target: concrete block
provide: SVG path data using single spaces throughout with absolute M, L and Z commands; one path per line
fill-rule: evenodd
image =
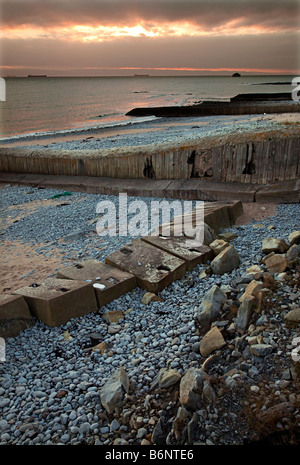
M 211 248 L 205 245 L 197 245 L 195 240 L 184 237 L 172 237 L 150 236 L 144 236 L 142 240 L 171 254 L 185 261 L 187 270 L 190 270 L 199 264 L 204 263 L 214 257 Z
M 225 228 L 229 228 L 232 225 L 228 211 L 228 205 L 216 202 L 212 202 L 210 203 L 206 203 L 204 207 L 204 222 L 210 226 L 216 233 Z
M 57 273 L 57 278 L 69 279 L 77 281 L 89 281 L 93 284 L 97 299 L 98 307 L 103 306 L 116 299 L 135 288 L 137 284 L 135 275 L 119 269 L 102 262 L 95 260 L 86 260 L 86 261 L 75 263 L 71 266 L 60 269 Z
M 140 239 L 136 239 L 123 247 L 106 258 L 106 263 L 133 274 L 136 276 L 138 286 L 151 292 L 156 293 L 176 280 L 181 278 L 186 273 L 186 265 L 185 261 L 158 248 Z
M 42 282 L 34 284 L 16 290 L 14 294 L 23 296 L 28 305 L 31 314 L 39 320 L 52 327 L 62 325 L 73 318 L 79 317 L 94 311 L 98 310 L 96 295 L 92 284 L 69 280 L 53 278 L 47 278 Z
M 33 322 L 33 319 L 27 304 L 25 300 L 22 296 L 8 295 L 4 294 L 5 295 L 0 295 L 0 337 L 6 338 L 11 337 L 15 337 L 22 331 L 31 326 Z

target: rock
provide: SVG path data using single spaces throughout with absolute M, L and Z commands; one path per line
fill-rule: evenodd
M 257 301 L 259 297 L 259 294 L 263 287 L 263 285 L 261 282 L 254 280 L 252 280 L 247 286 L 244 293 L 242 295 L 239 299 L 240 303 L 241 302 L 250 296 L 253 296 L 255 299 Z
M 159 383 L 159 387 L 162 389 L 164 389 L 172 386 L 178 382 L 179 382 L 181 378 L 181 374 L 177 372 L 177 371 L 173 369 L 169 369 L 162 373 L 162 375 L 160 378 Z
M 273 273 L 280 273 L 284 272 L 287 268 L 288 266 L 288 262 L 286 256 L 281 254 L 274 254 L 274 255 L 267 259 L 265 263 L 268 270 Z
M 283 239 L 279 239 L 270 237 L 263 239 L 262 246 L 262 251 L 264 254 L 268 254 L 272 252 L 279 253 L 285 253 L 288 249 L 289 248 L 287 244 Z
M 270 252 L 269 254 L 264 256 L 261 260 L 262 263 L 265 264 L 267 259 L 271 258 L 270 257 L 275 255 L 275 252 Z
M 190 368 L 186 373 L 181 379 L 180 386 L 180 391 L 179 393 L 181 406 L 189 410 L 195 411 L 199 406 L 201 402 L 201 397 L 204 381 L 208 378 L 207 374 L 199 369 L 194 368 Z
M 162 368 L 154 380 L 151 386 L 150 390 L 157 389 L 157 388 L 166 389 L 172 386 L 178 382 L 179 382 L 181 378 L 181 374 L 179 373 L 174 369 L 172 369 Z
M 102 342 L 98 344 L 92 348 L 92 352 L 93 350 L 94 352 L 98 350 L 99 350 L 102 356 L 106 349 L 106 343 L 104 342 Z
M 286 326 L 287 326 L 291 328 L 295 328 L 299 326 L 300 324 L 300 308 L 297 308 L 290 311 L 285 315 L 284 319 Z
M 101 403 L 108 413 L 112 413 L 116 410 L 121 409 L 123 405 L 125 393 L 129 393 L 129 380 L 128 376 L 123 367 L 120 367 L 120 369 L 114 372 L 107 382 L 101 390 L 100 395 Z
M 209 326 L 212 321 L 215 321 L 224 303 L 226 302 L 227 298 L 226 294 L 216 285 L 213 285 L 209 291 L 205 295 L 196 313 L 196 320 L 204 326 Z
M 227 242 L 229 242 L 233 240 L 238 237 L 238 235 L 234 233 L 228 232 L 229 231 L 218 234 L 218 238 Z
M 289 235 L 288 239 L 291 246 L 295 244 L 300 244 L 300 231 L 294 231 Z
M 162 299 L 155 294 L 151 292 L 146 292 L 143 296 L 141 300 L 141 303 L 148 305 L 150 302 L 155 301 L 159 301 L 163 302 L 163 299 Z
M 206 278 L 208 276 L 207 271 L 205 268 L 204 270 L 202 270 L 199 274 L 198 279 L 201 279 L 199 280 Z
M 209 355 L 214 351 L 224 346 L 226 343 L 221 332 L 218 327 L 214 326 L 210 331 L 207 332 L 203 338 L 200 343 L 200 352 L 203 357 L 207 357 Z
M 276 280 L 280 281 L 284 281 L 288 280 L 288 274 L 285 272 L 281 273 L 280 273 L 276 276 Z
M 113 445 L 129 445 L 129 442 L 122 438 L 116 438 L 113 443 Z
M 209 243 L 213 241 L 216 237 L 215 231 L 211 228 L 208 224 L 204 223 L 204 235 L 203 244 L 205 245 L 209 245 Z
M 187 429 L 188 440 L 188 444 L 193 444 L 197 436 L 198 431 L 199 416 L 197 412 L 193 412 L 192 417 L 192 418 L 188 424 Z
M 238 331 L 243 332 L 247 329 L 250 320 L 255 302 L 255 297 L 251 295 L 247 295 L 242 301 L 240 306 L 238 310 L 237 316 L 235 322 L 235 327 L 236 327 Z
M 240 263 L 240 259 L 238 253 L 235 248 L 231 245 L 222 251 L 221 253 L 217 255 L 211 263 L 211 267 L 214 274 L 222 275 L 222 274 L 230 272 L 234 269 L 238 267 Z
M 108 330 L 108 334 L 116 334 L 123 328 L 120 325 L 113 323 L 110 326 L 109 324 Z
M 273 351 L 273 346 L 268 344 L 264 344 L 263 343 L 259 344 L 255 344 L 250 347 L 250 351 L 251 353 L 260 357 L 263 357 L 269 354 Z
M 293 244 L 289 249 L 286 254 L 287 262 L 288 260 L 288 265 L 290 268 L 295 266 L 298 261 L 300 261 L 300 244 Z
M 110 425 L 110 432 L 112 432 L 117 431 L 120 427 L 121 426 L 119 422 L 115 419 L 113 419 Z
M 86 232 L 83 230 L 75 230 L 75 231 L 63 237 L 63 240 L 68 242 L 70 241 L 74 241 L 78 240 L 82 238 L 86 235 Z
M 120 319 L 124 319 L 124 315 L 123 314 L 120 310 L 115 310 L 117 311 L 111 311 L 105 312 L 102 316 L 103 320 L 109 324 L 114 323 L 118 323 Z
M 165 445 L 166 443 L 166 439 L 168 432 L 168 431 L 164 416 L 161 416 L 161 417 L 157 423 L 152 433 L 152 443 L 156 445 Z
M 137 432 L 137 436 L 136 434 L 137 439 L 141 439 L 145 437 L 146 436 L 148 432 L 146 428 L 142 427 L 143 428 L 139 428 Z
M 208 224 L 204 223 L 203 240 L 203 245 L 208 245 L 212 242 L 213 242 L 216 237 L 216 233 L 215 232 Z M 187 228 L 185 229 L 184 230 L 184 235 L 189 238 L 194 239 L 195 240 L 200 233 L 201 230 L 201 235 L 202 233 L 202 228 L 199 232 L 199 230 L 194 228 L 190 230 Z
M 180 442 L 184 443 L 185 441 L 186 436 L 187 432 L 187 426 L 189 421 L 191 417 L 191 413 L 183 407 L 179 407 L 177 411 L 177 413 L 173 423 L 173 429 L 174 435 L 176 440 L 180 440 Z
M 205 401 L 209 404 L 214 404 L 216 400 L 217 397 L 215 391 L 208 380 L 205 380 L 203 386 L 203 397 Z
M 214 365 L 219 363 L 221 358 L 222 357 L 218 354 L 214 354 L 210 356 L 202 363 L 201 370 L 207 373 L 211 370 Z
M 145 446 L 149 445 L 148 446 L 152 444 L 151 442 L 144 438 L 143 440 L 142 438 L 141 445 L 147 445 Z
M 246 271 L 247 276 L 249 274 L 254 274 L 264 271 L 257 265 L 254 265 L 250 266 Z
M 215 240 L 209 244 L 209 246 L 213 251 L 214 255 L 216 256 L 229 246 L 229 243 L 225 241 L 222 239 L 217 239 Z

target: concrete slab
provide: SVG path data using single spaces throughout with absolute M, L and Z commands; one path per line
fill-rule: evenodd
M 236 220 L 243 212 L 243 207 L 240 201 L 229 202 L 219 202 L 204 202 L 204 223 L 208 224 L 217 234 L 221 229 L 228 228 L 234 224 L 235 224 Z M 181 236 L 185 227 L 185 230 L 196 227 L 197 221 L 201 220 L 203 211 L 201 206 L 199 211 L 199 215 L 197 215 L 197 207 L 189 214 L 184 214 L 173 218 L 170 223 L 163 224 L 158 228 L 158 232 L 154 232 L 155 235 L 168 236 Z
M 0 182 L 3 183 L 10 183 L 8 184 L 20 183 L 20 182 L 25 175 L 21 173 L 13 173 L 1 172 L 0 175 Z
M 95 284 L 94 288 L 96 295 L 99 308 L 116 299 L 135 288 L 137 284 L 135 275 L 121 270 L 102 262 L 95 260 L 86 260 L 58 270 L 56 278 L 69 279 L 77 281 L 90 281 Z
M 146 236 L 141 238 L 145 242 L 161 249 L 185 261 L 187 270 L 191 270 L 197 265 L 206 262 L 214 257 L 214 255 L 210 247 L 203 245 L 198 245 L 195 240 L 184 237 L 173 237 L 151 236 Z
M 151 292 L 157 293 L 170 284 L 175 280 L 179 279 L 186 273 L 186 265 L 185 261 L 140 239 L 136 239 L 126 245 L 106 258 L 106 263 L 133 274 L 136 276 L 138 286 Z
M 92 284 L 69 280 L 53 278 L 47 278 L 42 282 L 38 283 L 18 289 L 12 294 L 22 295 L 27 303 L 31 314 L 51 327 L 62 325 L 73 318 L 79 317 L 94 311 L 98 310 L 96 295 Z
M 262 203 L 300 203 L 300 179 L 296 180 L 282 182 L 279 182 L 262 186 L 257 190 L 255 198 L 257 202 Z
M 33 320 L 27 304 L 25 300 L 22 296 L 18 296 L 14 295 L 5 294 L 0 296 L 0 337 L 4 338 L 17 336 L 22 330 L 24 330 L 30 326 Z
M 232 225 L 231 222 L 230 217 L 228 213 L 228 206 L 221 203 L 215 202 L 205 204 L 204 211 L 204 222 L 210 226 L 217 234 L 221 229 L 228 228 Z

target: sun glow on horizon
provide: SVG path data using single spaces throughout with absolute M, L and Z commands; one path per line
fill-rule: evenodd
M 21 26 L 12 28 L 8 28 L 3 27 L 0 33 L 0 38 L 13 39 L 57 39 L 69 42 L 100 42 L 128 37 L 138 38 L 140 37 L 151 38 L 180 37 L 235 36 L 280 33 L 285 33 L 285 30 L 278 31 L 271 27 L 265 27 L 258 25 L 244 26 L 243 23 L 244 18 L 239 18 L 230 21 L 225 24 L 208 29 L 196 24 L 189 22 L 157 23 L 149 24 L 141 20 L 137 25 L 127 26 L 110 25 L 106 26 L 101 25 L 95 26 L 80 24 L 68 24 L 55 27 Z

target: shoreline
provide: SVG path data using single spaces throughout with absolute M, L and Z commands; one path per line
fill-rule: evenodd
M 296 135 L 299 130 L 300 120 L 300 113 L 282 113 L 251 115 L 219 115 L 203 117 L 158 118 L 154 120 L 134 123 L 122 126 L 94 129 L 95 128 L 61 134 L 57 133 L 42 136 L 36 135 L 17 139 L 11 138 L 0 142 L 0 152 L 9 147 L 22 148 L 40 148 L 57 150 L 109 150 L 113 152 L 121 151 L 127 147 L 139 147 L 161 145 L 163 149 L 167 144 L 175 146 L 179 144 L 193 142 L 207 138 L 232 136 L 237 135 L 242 136 L 244 132 L 246 138 L 248 133 L 257 133 L 270 130 L 281 132 L 286 129 Z

